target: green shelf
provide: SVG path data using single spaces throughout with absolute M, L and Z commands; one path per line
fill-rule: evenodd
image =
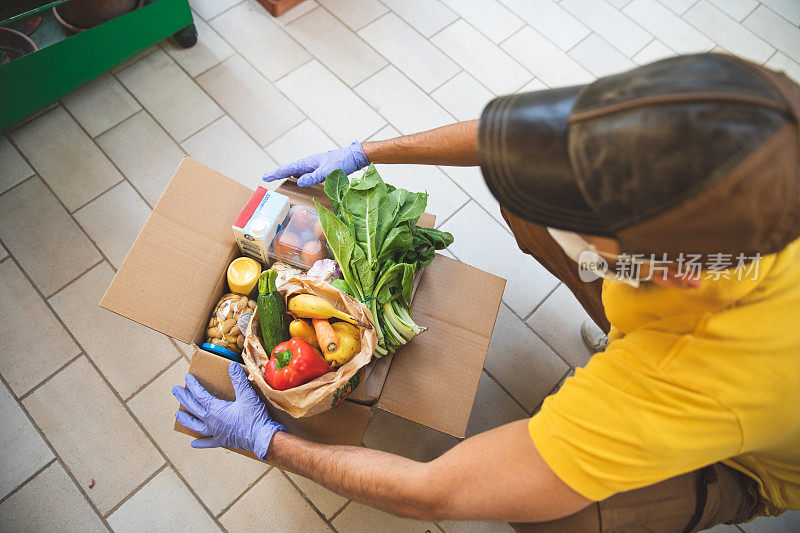
M 31 6 L 23 15 L 17 14 L 7 26 L 13 28 L 24 24 L 31 14 L 41 13 L 42 25 L 30 36 L 41 49 L 0 66 L 0 130 L 4 130 L 157 42 L 162 40 L 192 23 L 192 15 L 187 0 L 156 0 L 124 15 L 79 33 L 71 34 L 62 29 L 48 7 L 62 2 L 17 1 L 12 4 Z M 3 3 L 3 15 L 8 6 Z
M 0 26 L 19 20 L 24 19 L 63 3 L 69 0 L 45 1 L 47 0 L 4 0 L 0 5 Z

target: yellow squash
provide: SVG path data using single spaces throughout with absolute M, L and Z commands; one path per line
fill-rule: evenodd
M 306 341 L 313 347 L 319 347 L 317 339 L 313 328 L 306 320 L 300 319 L 294 319 L 289 325 L 289 332 L 291 337 L 299 337 Z

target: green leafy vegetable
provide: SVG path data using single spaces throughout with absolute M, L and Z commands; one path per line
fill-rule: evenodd
M 340 169 L 330 173 L 324 182 L 324 190 L 331 203 L 332 211 L 315 202 L 324 234 L 342 271 L 344 279 L 334 281 L 334 286 L 364 302 L 372 313 L 378 338 L 378 346 L 375 354 L 379 357 L 395 350 L 426 329 L 415 324 L 411 318 L 410 302 L 413 290 L 414 275 L 434 260 L 436 250 L 444 249 L 453 242 L 452 234 L 434 229 L 416 226 L 427 205 L 428 194 L 412 192 L 384 183 L 374 166 L 370 165 L 361 177 L 351 181 Z

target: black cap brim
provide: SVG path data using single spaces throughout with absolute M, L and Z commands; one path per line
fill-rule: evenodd
M 490 102 L 483 111 L 479 124 L 478 145 L 480 166 L 487 185 L 502 207 L 524 220 L 551 227 L 595 235 L 609 235 L 609 231 L 587 203 L 575 177 L 568 153 L 568 118 L 575 102 L 584 86 L 575 86 L 499 97 Z

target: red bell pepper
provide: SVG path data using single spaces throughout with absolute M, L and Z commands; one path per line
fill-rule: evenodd
M 267 383 L 275 390 L 286 390 L 306 383 L 332 370 L 329 364 L 307 341 L 299 337 L 293 337 L 287 341 L 279 344 L 273 349 L 270 358 L 266 364 L 264 376 Z

